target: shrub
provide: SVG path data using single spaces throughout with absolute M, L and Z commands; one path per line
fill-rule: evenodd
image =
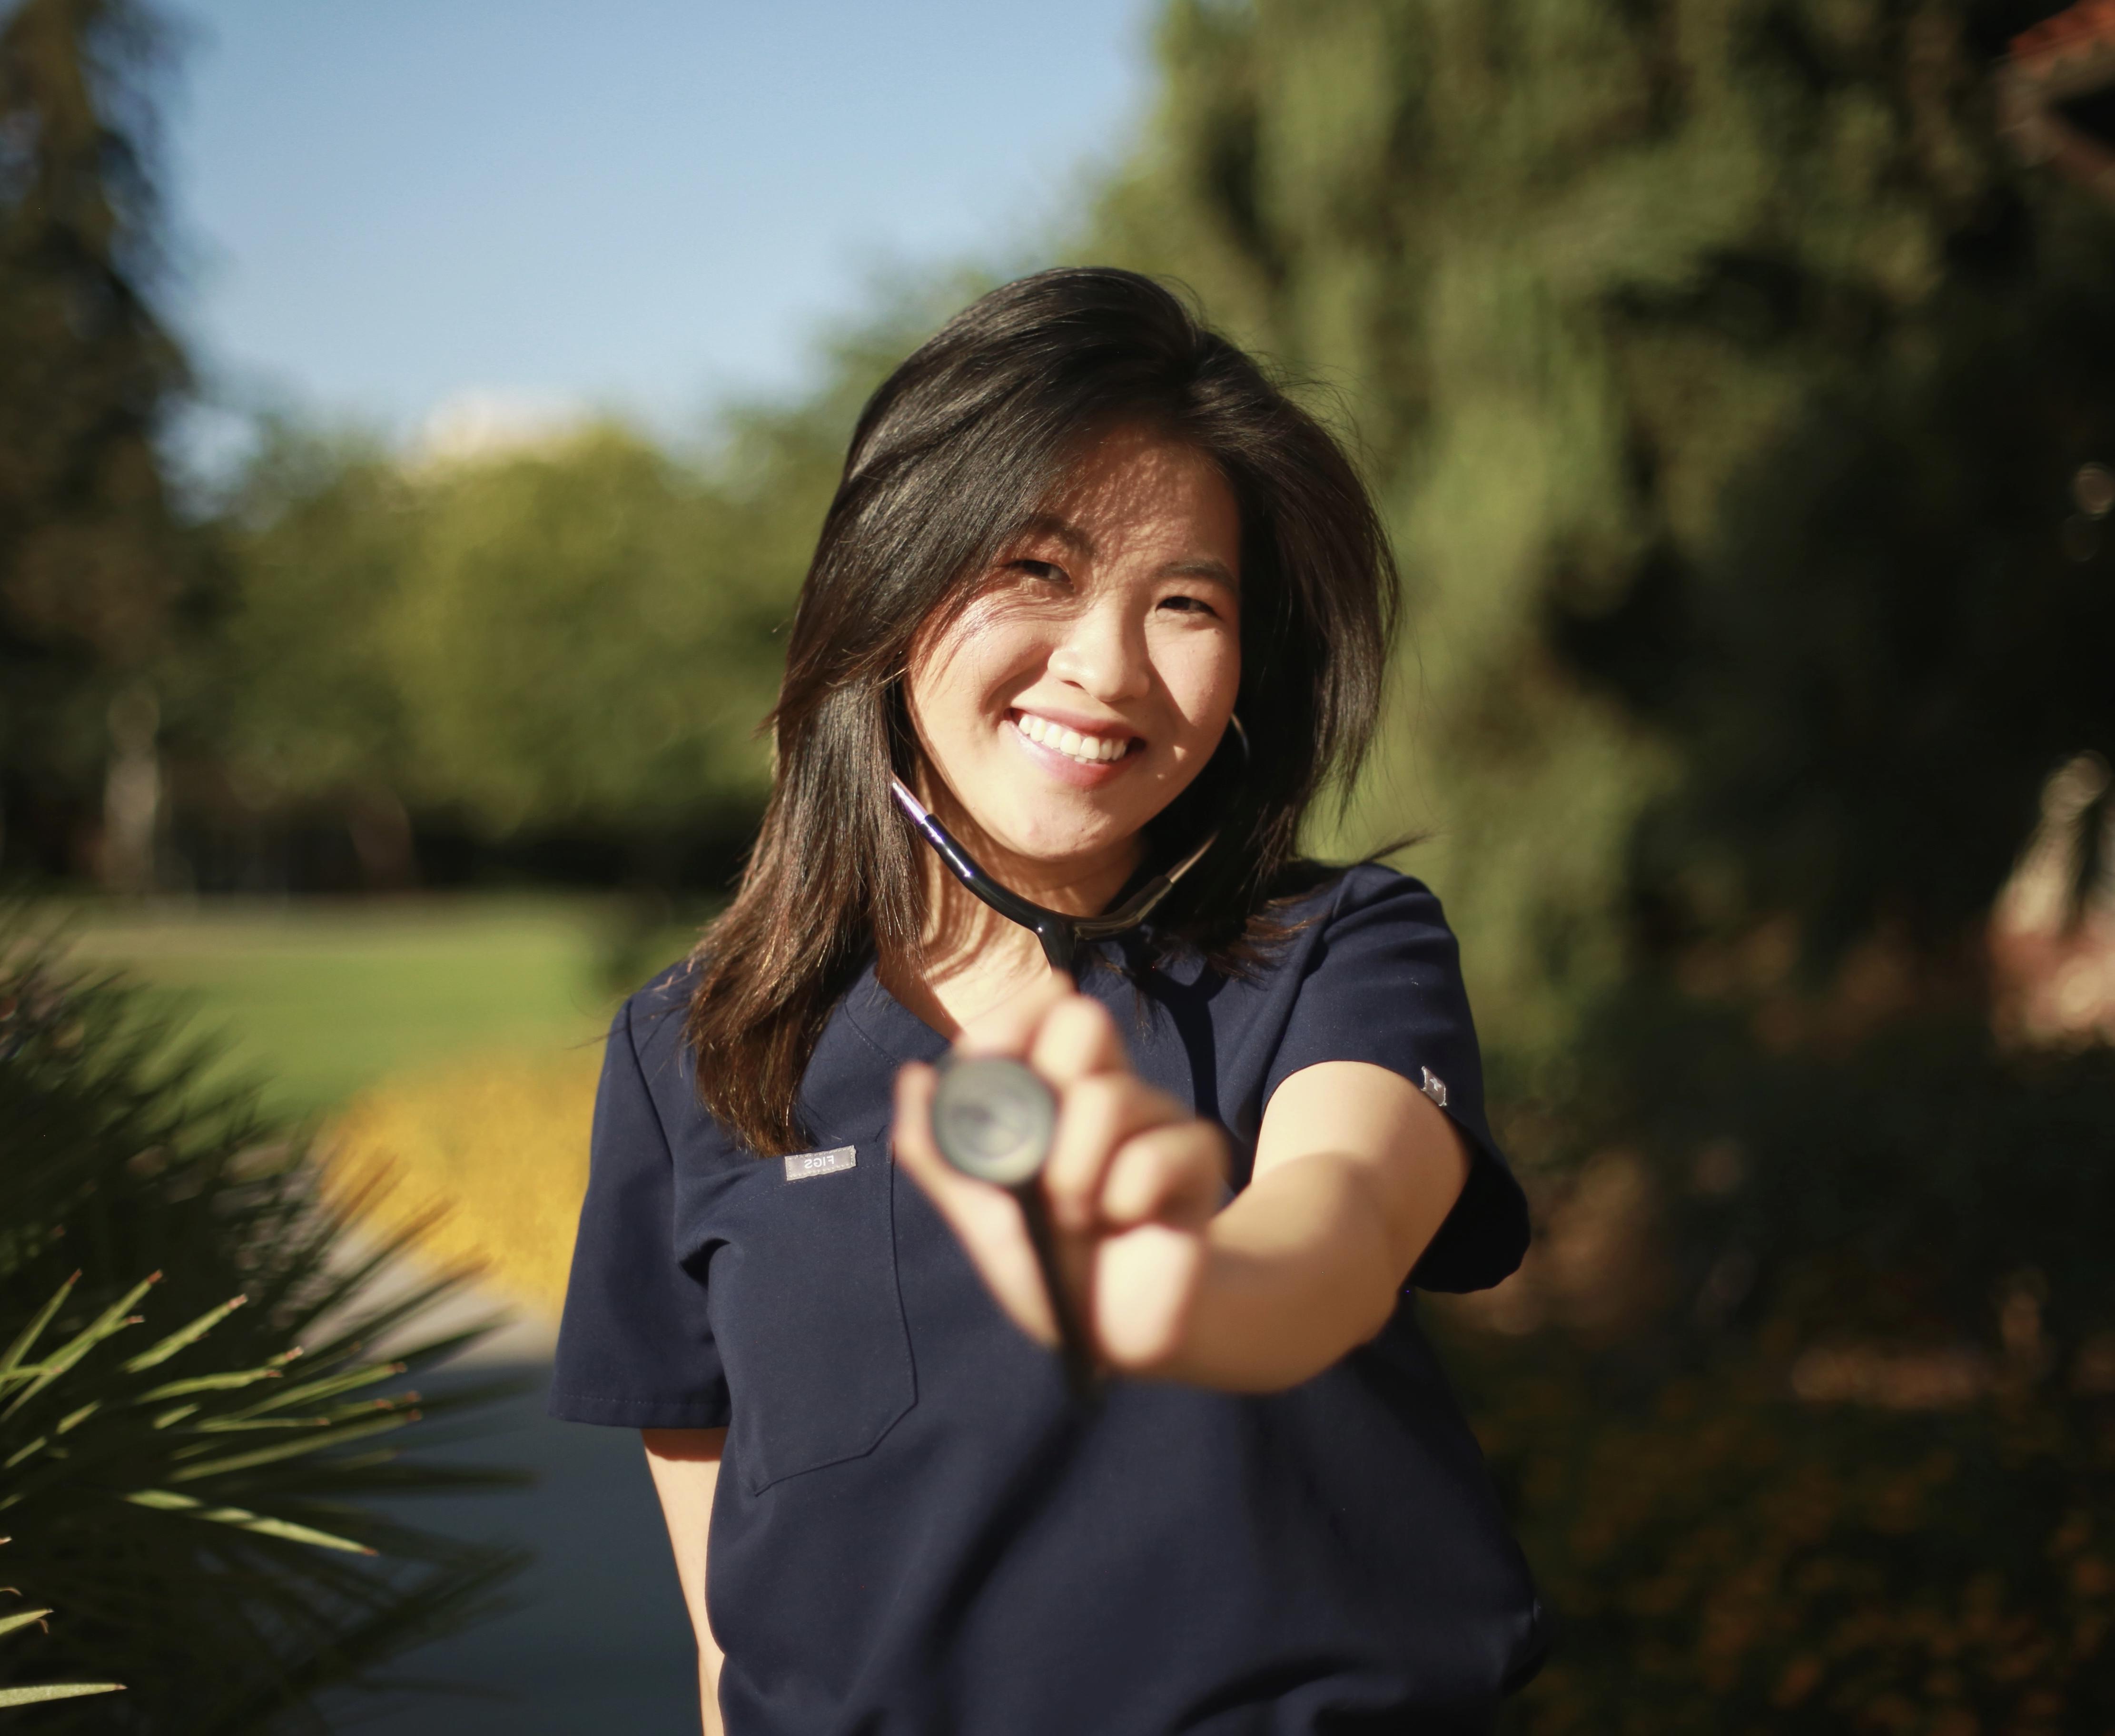
M 479 1267 L 494 1288 L 546 1318 L 555 1319 L 562 1302 L 577 1215 L 586 1179 L 589 1134 L 600 1058 L 599 1045 L 590 1049 L 479 1056 L 420 1076 L 388 1080 L 358 1098 L 331 1132 L 332 1184 L 362 1200 L 365 1220 L 400 1234 L 422 1225 L 421 1249 L 444 1259 Z
M 402 1236 L 346 1254 L 347 1207 L 320 1198 L 304 1137 L 261 1117 L 253 1092 L 206 1084 L 207 1049 L 149 1016 L 123 983 L 75 974 L 15 910 L 0 912 L 0 1520 L 12 1534 L 8 1577 L 57 1616 L 48 1639 L 0 1662 L 0 1681 L 67 1674 L 125 1683 L 128 1692 L 44 1713 L 46 1728 L 233 1732 L 321 1726 L 310 1702 L 322 1688 L 367 1682 L 379 1664 L 477 1617 L 525 1558 L 519 1552 L 459 1542 L 388 1519 L 367 1498 L 517 1480 L 505 1472 L 406 1460 L 392 1437 L 420 1417 L 460 1412 L 496 1395 L 496 1382 L 423 1396 L 388 1383 L 440 1363 L 477 1334 L 458 1334 L 381 1359 L 369 1347 L 415 1322 L 461 1276 L 407 1285 L 398 1274 Z

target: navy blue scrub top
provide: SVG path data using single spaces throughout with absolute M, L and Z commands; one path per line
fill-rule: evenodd
M 594 1123 L 591 1168 L 557 1350 L 551 1413 L 586 1423 L 729 1429 L 709 1537 L 709 1617 L 726 1654 L 720 1699 L 732 1736 L 1140 1736 L 1488 1731 L 1501 1692 L 1539 1660 L 1544 1624 L 1473 1440 L 1406 1297 L 1379 1335 L 1304 1385 L 1265 1397 L 1119 1380 L 1092 1418 L 1068 1406 L 1055 1358 L 1007 1321 L 948 1229 L 889 1154 L 892 1076 L 905 1060 L 935 1060 L 948 1045 L 865 972 L 833 1014 L 805 1075 L 799 1110 L 814 1152 L 759 1160 L 702 1109 L 681 1032 L 690 978 L 680 966 L 633 996 L 613 1022 Z M 1479 1056 L 1452 937 L 1434 895 L 1416 881 L 1370 864 L 1346 871 L 1287 914 L 1305 924 L 1253 979 L 1227 978 L 1181 953 L 1154 966 L 1136 938 L 1096 949 L 1116 969 L 1083 969 L 1081 986 L 1116 1014 L 1136 1073 L 1228 1130 L 1241 1185 L 1264 1105 L 1284 1078 L 1325 1060 L 1375 1062 L 1440 1097 L 1476 1152 L 1465 1193 L 1414 1274 L 1413 1285 L 1457 1292 L 1493 1285 L 1516 1268 L 1528 1239 L 1525 1204 L 1485 1125 Z

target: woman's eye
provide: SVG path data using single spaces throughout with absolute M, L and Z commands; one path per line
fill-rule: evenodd
M 1067 576 L 1063 570 L 1054 563 L 1031 559 L 1019 559 L 1008 563 L 1009 567 L 1028 579 L 1046 581 L 1065 582 Z
M 1218 611 L 1209 603 L 1203 599 L 1193 597 L 1178 595 L 1163 598 L 1158 607 L 1181 612 L 1196 613 L 1215 616 Z

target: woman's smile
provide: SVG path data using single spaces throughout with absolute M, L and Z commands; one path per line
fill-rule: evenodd
M 1102 723 L 1017 708 L 1009 710 L 1004 726 L 1039 768 L 1076 788 L 1099 788 L 1129 770 L 1145 745 L 1144 739 L 1119 722 Z

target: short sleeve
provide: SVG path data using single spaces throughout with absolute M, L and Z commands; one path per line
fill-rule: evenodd
M 716 1427 L 728 1424 L 730 1410 L 721 1361 L 709 1323 L 704 1284 L 680 1266 L 675 1253 L 673 1168 L 670 1147 L 640 1067 L 628 1002 L 610 1027 L 594 1117 L 589 1183 L 581 1212 L 556 1353 L 549 1413 L 566 1420 L 636 1427 Z
M 1526 1200 L 1487 1125 L 1480 1054 L 1453 935 L 1445 922 L 1438 899 L 1420 882 L 1388 869 L 1366 864 L 1345 874 L 1319 936 L 1305 951 L 1305 966 L 1282 1038 L 1264 1080 L 1264 1102 L 1285 1079 L 1308 1066 L 1328 1060 L 1362 1060 L 1397 1071 L 1435 1100 L 1468 1138 L 1473 1158 L 1464 1192 L 1410 1276 L 1412 1285 L 1431 1290 L 1464 1292 L 1495 1285 L 1517 1268 L 1530 1239 Z

